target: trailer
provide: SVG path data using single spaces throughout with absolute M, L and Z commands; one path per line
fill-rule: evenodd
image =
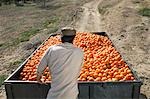
M 116 82 L 110 81 L 106 81 L 100 82 L 90 81 L 84 82 L 86 81 L 78 81 L 79 93 L 78 99 L 139 99 L 140 89 L 142 83 L 139 79 L 134 71 L 132 70 L 130 65 L 128 63 L 128 65 L 132 72 L 134 76 L 135 80 L 133 81 L 114 81 Z M 39 84 L 35 81 L 25 81 L 19 80 L 19 76 L 24 66 L 27 62 L 32 56 L 40 47 L 40 46 L 21 64 L 7 79 L 4 82 L 7 98 L 8 99 L 45 99 L 49 89 L 50 89 L 50 83 L 44 84 Z M 104 32 L 94 32 L 94 34 L 105 36 L 106 36 L 109 38 L 107 34 Z M 56 36 L 58 34 L 51 34 L 50 37 L 52 36 Z M 44 43 L 44 41 L 41 45 L 41 47 Z M 46 42 L 48 39 L 45 41 Z M 71 99 L 71 97 L 69 98 Z

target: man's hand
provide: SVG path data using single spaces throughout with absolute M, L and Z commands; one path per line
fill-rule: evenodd
M 41 74 L 37 73 L 37 82 L 40 84 L 46 84 L 47 85 L 45 81 L 44 83 L 44 79 L 41 79 Z
M 40 79 L 37 79 L 37 81 L 39 84 L 43 84 L 47 85 L 48 84 Z

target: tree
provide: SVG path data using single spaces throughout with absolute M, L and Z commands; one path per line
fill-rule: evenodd
M 46 7 L 46 0 L 43 0 L 43 7 Z
M 15 5 L 18 6 L 22 6 L 24 5 L 19 2 L 22 0 L 15 0 Z
M 0 0 L 2 2 L 7 5 L 7 4 L 11 4 L 11 0 Z
M 2 0 L 0 0 L 0 6 L 2 6 Z

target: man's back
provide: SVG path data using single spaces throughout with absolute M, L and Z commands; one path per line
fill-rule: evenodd
M 82 53 L 81 49 L 74 47 L 73 44 L 69 43 L 61 43 L 63 44 L 56 45 L 50 48 L 47 55 L 48 55 L 47 60 L 48 58 L 48 65 L 51 73 L 52 79 L 51 88 L 48 94 L 47 99 L 76 99 L 78 94 L 77 81 L 82 64 L 83 60 L 83 51 Z

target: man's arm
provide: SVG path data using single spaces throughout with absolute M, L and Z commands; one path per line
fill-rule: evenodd
M 37 68 L 37 81 L 40 83 L 42 83 L 41 80 L 40 80 L 43 73 L 43 72 L 47 66 L 48 64 L 48 57 L 49 49 L 48 49 L 43 56 Z

